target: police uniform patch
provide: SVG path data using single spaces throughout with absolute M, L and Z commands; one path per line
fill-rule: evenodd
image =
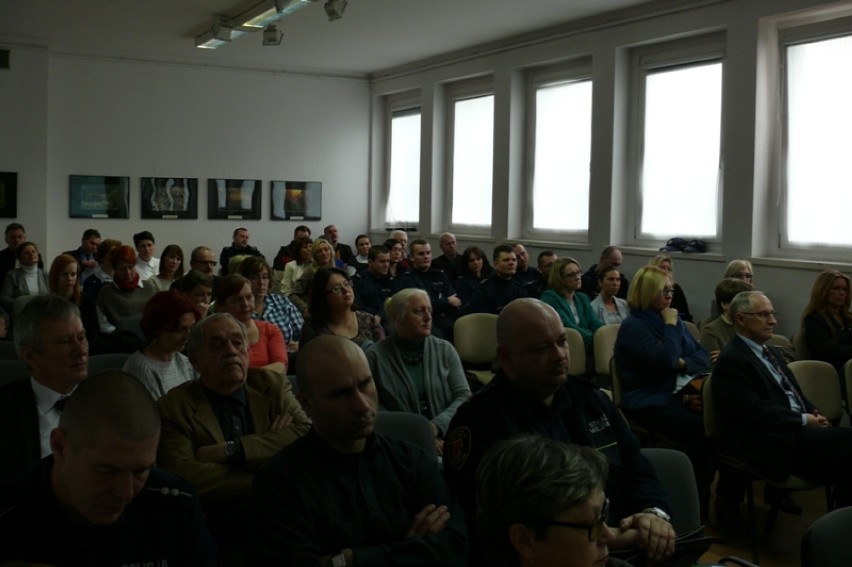
M 452 431 L 445 444 L 449 449 L 446 461 L 449 465 L 456 469 L 460 469 L 465 463 L 470 454 L 472 443 L 471 430 L 467 427 L 459 427 Z

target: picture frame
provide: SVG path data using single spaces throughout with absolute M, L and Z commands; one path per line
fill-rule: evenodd
M 261 181 L 249 179 L 208 179 L 208 220 L 261 220 Z
M 0 172 L 0 218 L 17 218 L 17 172 Z
M 317 221 L 322 219 L 322 183 L 315 181 L 270 181 L 270 220 L 282 220 Z
M 141 177 L 140 181 L 141 207 L 141 219 L 162 219 L 166 220 L 183 219 L 198 219 L 198 178 L 190 178 Z
M 129 192 L 130 178 L 126 176 L 109 176 L 69 175 L 69 218 L 106 218 L 129 219 Z

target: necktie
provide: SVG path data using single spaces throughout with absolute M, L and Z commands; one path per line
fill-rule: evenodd
M 69 397 L 70 396 L 65 396 L 61 397 L 54 403 L 53 408 L 54 408 L 60 412 L 62 412 L 63 411 Z
M 770 349 L 765 345 L 762 347 L 763 351 L 763 355 L 770 363 L 776 371 L 781 376 L 781 385 L 784 390 L 792 394 L 799 405 L 802 412 L 806 411 L 806 406 L 802 398 L 790 382 L 780 363 L 778 361 Z

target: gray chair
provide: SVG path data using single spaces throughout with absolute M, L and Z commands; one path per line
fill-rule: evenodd
M 26 379 L 30 377 L 30 371 L 26 364 L 20 360 L 10 360 L 0 359 L 0 386 L 22 379 Z
M 144 334 L 141 328 L 141 323 L 142 315 L 133 315 L 131 316 L 125 317 L 117 321 L 116 325 L 116 331 L 121 332 L 126 332 L 131 334 L 138 338 L 143 344 L 146 343 Z
M 478 381 L 483 384 L 487 384 L 493 379 L 494 375 L 490 368 L 497 356 L 497 340 L 496 327 L 497 315 L 486 313 L 472 313 L 458 318 L 454 324 L 454 346 L 465 369 L 465 374 L 471 382 Z
M 806 398 L 811 401 L 828 420 L 834 424 L 838 423 L 843 414 L 840 381 L 834 366 L 827 362 L 818 360 L 797 360 L 788 365 L 800 386 Z
M 565 327 L 565 334 L 569 350 L 569 374 L 575 376 L 582 376 L 586 374 L 586 356 L 585 345 L 581 334 L 576 329 Z
M 799 360 L 808 360 L 812 358 L 804 336 L 804 330 L 801 330 L 793 336 L 792 342 L 794 347 L 796 359 Z
M 384 436 L 406 441 L 420 447 L 429 454 L 436 455 L 435 438 L 430 421 L 421 415 L 407 412 L 387 411 L 378 411 L 375 426 L 375 432 Z
M 805 533 L 801 545 L 801 567 L 848 567 L 852 561 L 852 516 L 852 506 L 835 510 L 816 520 Z
M 702 527 L 698 489 L 692 465 L 686 454 L 678 450 L 662 448 L 644 448 L 640 451 L 652 464 L 659 480 L 670 497 L 672 508 L 672 524 L 676 534 L 683 534 L 692 532 Z
M 108 354 L 103 354 L 90 356 L 88 362 L 88 372 L 90 375 L 103 370 L 121 370 L 123 367 L 130 354 L 124 353 L 110 353 Z

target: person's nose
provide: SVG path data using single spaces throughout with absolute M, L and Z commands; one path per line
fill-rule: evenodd
M 129 503 L 135 496 L 137 489 L 137 481 L 134 475 L 130 472 L 122 472 L 114 475 L 111 484 L 111 495 L 125 503 Z

